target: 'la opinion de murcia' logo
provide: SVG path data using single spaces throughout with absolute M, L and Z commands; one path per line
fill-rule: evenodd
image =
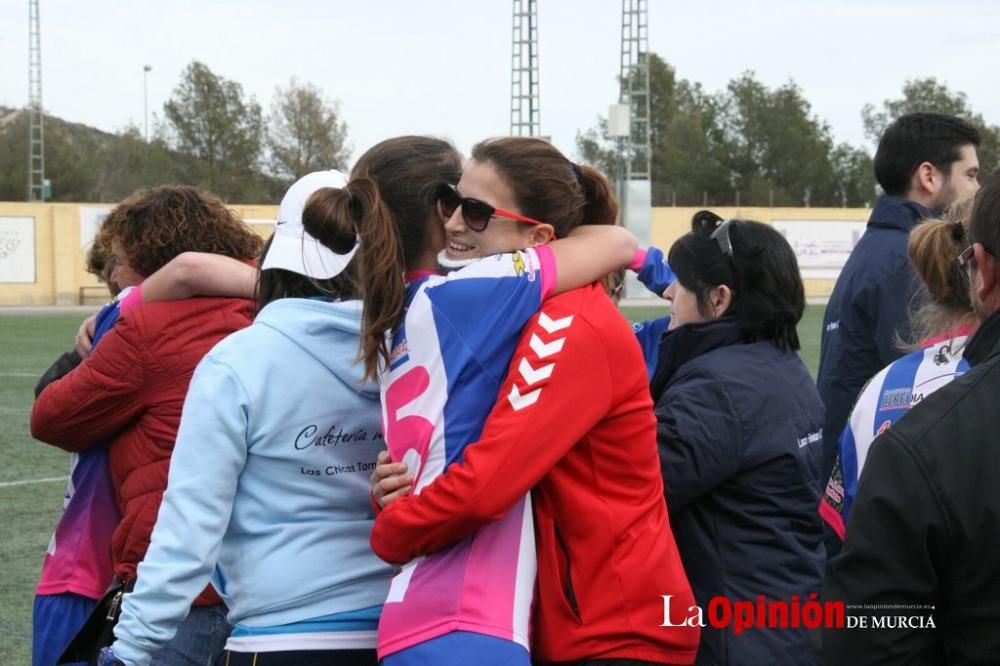
M 795 594 L 788 600 L 770 600 L 760 595 L 754 600 L 733 600 L 720 596 L 713 597 L 704 611 L 698 604 L 687 607 L 687 615 L 682 617 L 670 606 L 674 595 L 661 595 L 664 605 L 662 627 L 696 626 L 723 629 L 731 627 L 736 635 L 750 629 L 800 628 L 813 629 L 821 628 L 842 629 L 935 629 L 932 606 L 903 604 L 849 605 L 842 601 L 819 601 L 817 592 L 803 598 Z

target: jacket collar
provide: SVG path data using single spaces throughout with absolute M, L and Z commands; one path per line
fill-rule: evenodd
M 661 339 L 656 367 L 650 386 L 654 400 L 658 399 L 676 372 L 684 363 L 713 350 L 744 342 L 738 319 L 731 317 L 725 317 L 718 320 L 695 324 L 687 324 L 666 332 Z
M 1000 309 L 983 321 L 967 345 L 964 356 L 972 366 L 976 366 L 996 354 L 1000 352 L 1000 314 Z
M 899 197 L 884 195 L 877 200 L 868 222 L 869 227 L 876 227 L 898 229 L 908 233 L 923 218 L 938 218 L 940 214 L 913 201 Z

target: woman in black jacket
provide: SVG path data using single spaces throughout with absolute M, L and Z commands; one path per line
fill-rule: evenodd
M 769 628 L 767 618 L 754 617 L 752 628 L 713 628 L 708 607 L 714 597 L 725 597 L 730 602 L 751 601 L 757 614 L 767 601 L 804 603 L 821 590 L 825 556 L 817 507 L 820 499 L 823 407 L 814 382 L 797 354 L 799 343 L 796 328 L 805 308 L 804 288 L 793 251 L 784 238 L 769 225 L 732 219 L 711 232 L 691 232 L 672 246 L 668 260 L 678 278 L 664 294 L 671 303 L 671 323 L 660 344 L 657 367 L 651 383 L 658 422 L 658 442 L 667 503 L 676 540 L 697 601 L 705 615 L 698 664 L 813 664 L 817 654 L 806 628 Z

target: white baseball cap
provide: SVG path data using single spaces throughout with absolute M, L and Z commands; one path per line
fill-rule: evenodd
M 273 239 L 261 265 L 261 270 L 277 268 L 288 270 L 315 279 L 329 279 L 341 273 L 351 260 L 358 249 L 358 241 L 347 254 L 337 254 L 305 231 L 302 221 L 303 210 L 310 197 L 317 191 L 324 188 L 343 188 L 347 182 L 347 177 L 339 171 L 329 170 L 307 174 L 294 183 L 285 194 L 280 205 Z

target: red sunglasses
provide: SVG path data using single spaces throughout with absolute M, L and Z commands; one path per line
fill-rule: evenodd
M 531 224 L 544 224 L 537 220 L 495 207 L 483 201 L 473 198 L 461 197 L 455 186 L 445 183 L 440 186 L 437 192 L 437 199 L 441 205 L 442 211 L 447 217 L 451 217 L 458 208 L 462 209 L 463 219 L 467 227 L 476 232 L 483 232 L 492 217 L 501 217 Z

